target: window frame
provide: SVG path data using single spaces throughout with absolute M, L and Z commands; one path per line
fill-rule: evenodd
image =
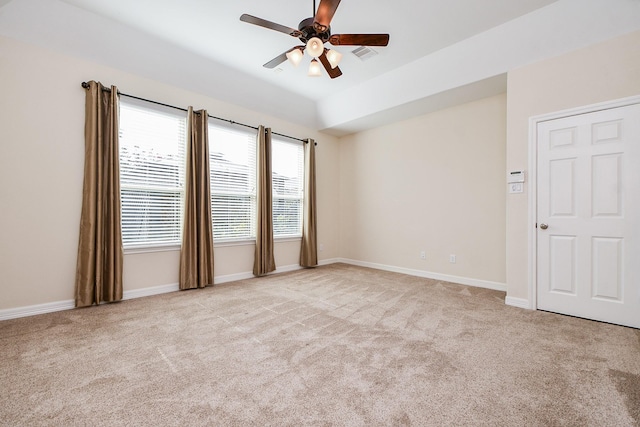
M 120 180 L 121 202 L 123 198 L 124 191 L 144 191 L 166 193 L 179 195 L 179 212 L 173 216 L 177 218 L 177 236 L 171 241 L 155 241 L 151 240 L 129 241 L 125 240 L 125 225 L 124 204 L 121 203 L 123 243 L 124 253 L 136 253 L 174 251 L 181 249 L 184 220 L 184 209 L 186 185 L 185 181 L 187 140 L 187 116 L 185 112 L 174 108 L 157 104 L 151 101 L 140 100 L 133 98 L 120 99 L 120 109 L 130 107 L 134 109 L 147 110 L 153 114 L 167 115 L 183 120 L 184 139 L 180 142 L 183 146 L 177 149 L 181 158 L 179 176 L 179 187 L 151 185 L 133 185 L 129 183 L 123 183 L 121 172 Z M 248 198 L 251 207 L 249 211 L 249 234 L 236 237 L 222 237 L 214 232 L 214 246 L 239 246 L 255 244 L 257 216 L 256 203 L 257 170 L 256 145 L 256 136 L 255 132 L 245 130 L 234 124 L 221 123 L 209 121 L 209 128 L 214 128 L 242 135 L 251 143 L 250 148 L 253 152 L 250 160 L 254 163 L 248 167 L 252 170 L 254 184 L 250 191 L 241 193 L 242 197 Z M 288 194 L 278 194 L 275 188 L 276 182 L 274 178 L 275 172 L 272 165 L 272 213 L 276 212 L 275 205 L 278 200 L 296 200 L 299 211 L 296 233 L 287 233 L 277 234 L 275 214 L 272 216 L 274 235 L 274 241 L 280 242 L 293 241 L 299 241 L 302 236 L 302 228 L 304 204 L 304 142 L 294 141 L 272 136 L 272 161 L 277 155 L 274 151 L 274 145 L 283 144 L 289 144 L 295 146 L 300 150 L 298 158 L 298 180 L 299 190 L 296 195 Z M 210 166 L 210 184 L 215 170 L 212 164 L 214 150 L 215 138 L 211 138 L 212 132 L 209 132 Z M 214 191 L 213 183 L 211 189 L 212 211 L 212 219 L 215 229 L 214 210 L 214 195 L 223 194 L 230 196 L 237 195 L 237 192 Z M 119 161 L 123 160 L 122 153 L 123 143 L 119 146 L 120 154 Z M 121 136 L 124 129 L 120 128 Z M 251 180 L 251 176 L 246 179 Z
M 257 174 L 256 148 L 256 133 L 233 124 L 228 124 L 224 122 L 213 121 L 209 121 L 208 126 L 209 135 L 210 183 L 211 202 L 214 246 L 237 246 L 255 244 L 257 223 L 256 196 Z M 211 128 L 216 128 L 223 132 L 235 134 L 239 137 L 245 138 L 248 145 L 246 153 L 248 157 L 246 166 L 235 162 L 235 169 L 247 168 L 247 184 L 252 188 L 248 191 L 217 191 L 214 182 L 214 164 L 213 164 L 216 140 L 212 135 Z M 217 195 L 222 195 L 226 197 L 240 197 L 247 198 L 249 202 L 249 210 L 247 226 L 249 230 L 248 234 L 226 237 L 216 233 L 220 226 L 215 217 L 214 197 Z
M 180 250 L 181 246 L 184 221 L 184 211 L 186 184 L 185 180 L 186 166 L 187 122 L 187 116 L 185 112 L 178 109 L 160 105 L 150 101 L 120 97 L 120 118 L 121 120 L 123 107 L 147 111 L 151 114 L 168 116 L 182 121 L 182 129 L 177 130 L 182 134 L 182 138 L 175 140 L 178 144 L 177 151 L 178 161 L 173 163 L 177 165 L 177 186 L 167 185 L 132 184 L 123 181 L 122 164 L 123 156 L 122 121 L 119 122 L 120 127 L 119 131 L 120 141 L 119 151 L 120 171 L 121 222 L 124 253 L 137 253 L 171 251 Z M 174 219 L 175 217 L 174 238 L 166 240 L 149 240 L 129 241 L 125 238 L 126 218 L 126 211 L 123 201 L 126 190 L 133 191 L 144 191 L 178 195 L 178 211 L 172 209 Z
M 304 201 L 305 197 L 304 188 L 304 142 L 300 141 L 283 138 L 272 135 L 271 155 L 272 161 L 272 212 L 273 234 L 274 240 L 280 241 L 295 240 L 300 240 L 302 237 L 302 231 L 304 208 Z M 277 173 L 273 165 L 275 157 L 274 146 L 278 144 L 294 146 L 298 151 L 297 155 L 298 159 L 297 171 L 298 175 L 297 179 L 298 181 L 297 185 L 299 189 L 297 195 L 278 195 L 275 189 L 275 185 L 274 175 Z M 276 234 L 275 211 L 274 207 L 276 200 L 297 200 L 299 211 L 297 226 L 297 232 L 294 234 Z

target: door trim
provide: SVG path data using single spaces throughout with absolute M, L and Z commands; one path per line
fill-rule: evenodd
M 528 230 L 528 309 L 537 310 L 537 235 L 536 231 L 537 213 L 537 162 L 538 144 L 537 125 L 542 122 L 573 116 L 633 105 L 640 104 L 640 94 L 635 96 L 588 105 L 535 116 L 529 118 L 528 166 L 529 170 L 528 218 L 527 222 Z M 520 307 L 525 304 L 519 304 Z

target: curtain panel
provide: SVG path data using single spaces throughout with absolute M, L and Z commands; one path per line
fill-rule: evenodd
M 75 307 L 82 307 L 103 302 L 111 302 L 121 300 L 123 296 L 123 252 L 121 226 L 120 180 L 119 167 L 119 100 L 117 87 L 113 86 L 108 91 L 100 82 L 90 81 L 86 92 L 85 109 L 85 149 L 84 178 L 75 288 Z
M 214 275 L 214 259 L 209 164 L 208 121 L 208 115 L 206 110 L 195 111 L 189 106 L 187 124 L 187 161 L 185 175 L 186 184 L 185 193 L 184 221 L 180 261 L 179 286 L 180 290 L 203 288 L 208 285 L 213 285 Z
M 256 236 L 256 245 L 254 263 L 253 274 L 257 276 L 263 276 L 275 270 L 274 247 L 272 215 L 272 185 L 271 142 L 271 129 L 260 125 L 257 134 L 257 175 L 256 198 L 257 219 Z
M 304 185 L 303 216 L 302 235 L 300 257 L 300 265 L 304 267 L 314 267 L 318 265 L 317 252 L 316 206 L 316 183 L 315 160 L 315 148 L 316 142 L 312 139 L 308 139 L 304 145 Z

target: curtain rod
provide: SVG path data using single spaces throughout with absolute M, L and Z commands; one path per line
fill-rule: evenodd
M 188 111 L 187 109 L 163 103 L 156 101 L 143 98 L 132 95 L 119 92 L 120 95 L 134 99 L 143 101 L 166 107 L 175 109 L 186 112 Z M 208 117 L 214 119 L 230 123 L 231 124 L 238 125 L 250 128 L 258 131 L 258 127 L 242 123 L 227 119 L 214 116 L 208 114 Z M 306 143 L 306 140 L 275 132 L 272 131 L 272 134 Z M 83 88 L 87 89 L 91 86 L 86 82 L 82 82 L 81 85 Z M 107 87 L 103 87 L 103 91 L 104 90 L 110 93 L 111 89 Z

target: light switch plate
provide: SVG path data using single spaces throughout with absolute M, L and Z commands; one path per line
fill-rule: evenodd
M 523 193 L 523 183 L 512 183 L 508 184 L 509 188 L 509 193 Z

